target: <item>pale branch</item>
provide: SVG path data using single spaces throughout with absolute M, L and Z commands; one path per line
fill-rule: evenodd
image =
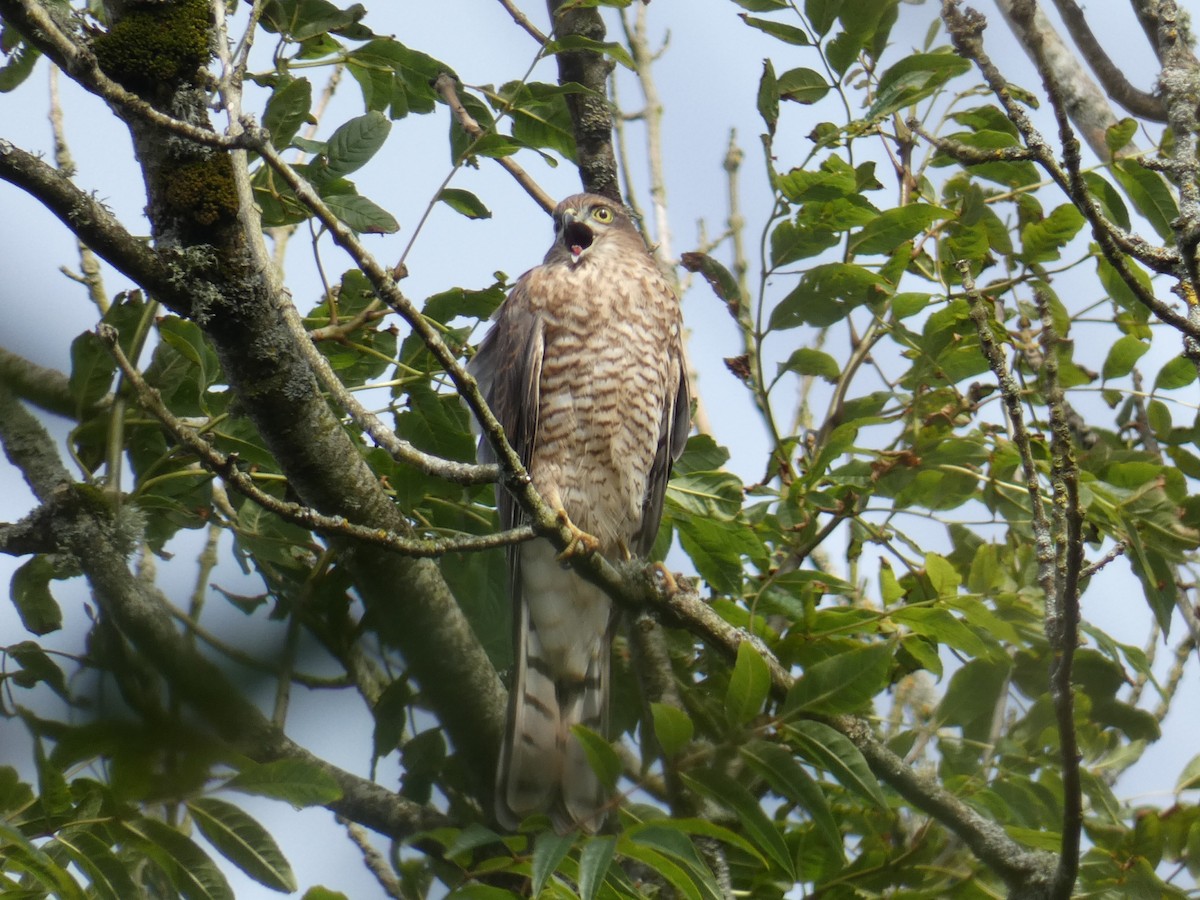
M 291 330 L 297 347 L 314 372 L 322 386 L 353 421 L 396 461 L 429 475 L 462 485 L 494 483 L 499 475 L 499 468 L 493 464 L 476 464 L 459 462 L 424 452 L 399 437 L 374 414 L 364 407 L 345 386 L 333 370 L 326 356 L 315 347 L 311 335 L 306 332 L 299 314 L 294 305 L 289 304 L 283 311 L 285 325 Z
M 25 400 L 49 412 L 74 419 L 81 413 L 85 417 L 108 408 L 112 402 L 112 395 L 107 395 L 81 411 L 70 390 L 68 377 L 60 371 L 37 364 L 0 346 L 0 382 L 6 383 L 12 391 Z
M 109 77 L 101 68 L 90 48 L 60 27 L 44 4 L 31 0 L 0 0 L 0 16 L 15 25 L 29 41 L 70 76 L 80 86 L 111 104 L 148 123 L 200 144 L 216 149 L 234 149 L 239 146 L 235 136 L 224 136 L 163 113 Z
M 353 821 L 339 815 L 336 821 L 345 828 L 350 839 L 355 845 L 362 856 L 364 865 L 372 875 L 386 895 L 394 900 L 406 900 L 406 895 L 400 883 L 396 878 L 391 865 L 371 844 L 365 831 Z
M 113 356 L 141 405 L 164 425 L 177 442 L 193 453 L 207 469 L 219 475 L 227 484 L 262 508 L 306 529 L 316 531 L 328 537 L 341 537 L 376 545 L 406 556 L 435 559 L 450 552 L 469 552 L 495 548 L 531 539 L 534 531 L 526 526 L 484 535 L 466 535 L 449 538 L 411 538 L 391 531 L 350 522 L 341 516 L 329 516 L 301 504 L 278 499 L 257 486 L 252 478 L 240 468 L 238 459 L 220 452 L 194 430 L 186 426 L 167 409 L 157 390 L 146 383 L 121 350 L 116 329 L 102 323 L 97 330 L 97 334 Z
M 645 128 L 646 158 L 649 170 L 649 188 L 654 217 L 654 254 L 660 263 L 671 266 L 673 259 L 670 224 L 667 212 L 666 181 L 663 169 L 662 126 L 664 108 L 653 75 L 654 55 L 650 49 L 647 37 L 646 5 L 637 5 L 635 24 L 631 25 L 623 10 L 620 18 L 635 67 L 635 75 L 642 92 L 644 104 L 642 120 Z
M 548 39 L 511 0 L 498 0 L 515 22 L 541 45 L 545 45 Z
M 572 122 L 577 154 L 576 160 L 584 190 L 620 202 L 619 180 L 613 145 L 612 111 L 607 97 L 606 86 L 613 63 L 597 51 L 584 49 L 557 52 L 556 56 L 560 85 L 577 84 L 586 89 L 580 93 L 568 93 L 565 98 Z M 547 0 L 555 37 L 560 40 L 576 35 L 601 43 L 607 33 L 598 9 L 573 5 L 565 0 Z
M 484 130 L 464 106 L 458 96 L 456 83 L 454 77 L 443 72 L 434 82 L 434 88 L 440 94 L 463 129 L 472 139 L 477 140 L 487 134 Z M 557 204 L 518 163 L 510 157 L 497 157 L 496 162 L 507 171 L 536 203 L 548 213 L 552 213 Z
M 1037 4 L 1022 0 L 997 0 L 997 5 L 1023 49 L 1034 61 L 1043 79 L 1051 78 L 1060 86 L 1060 93 L 1071 117 L 1096 155 L 1104 161 L 1109 158 L 1105 137 L 1108 128 L 1118 121 L 1104 93 L 1082 66 L 1075 52 L 1062 39 Z
M 1113 561 L 1125 554 L 1127 547 L 1125 541 L 1119 541 L 1108 551 L 1100 558 L 1082 568 L 1079 576 L 1081 581 L 1090 577 L 1100 571 Z
M 1066 414 L 1064 393 L 1058 377 L 1058 336 L 1055 332 L 1049 297 L 1040 289 L 1035 295 L 1042 326 L 1040 339 L 1044 360 L 1042 374 L 1051 430 L 1051 482 L 1054 495 L 1053 534 L 1055 548 L 1054 593 L 1046 598 L 1045 630 L 1052 654 L 1049 683 L 1060 745 L 1063 813 L 1061 831 L 1061 848 L 1050 897 L 1071 900 L 1078 872 L 1083 813 L 1079 750 L 1072 685 L 1073 662 L 1079 639 L 1080 611 L 1080 572 L 1083 566 L 1083 514 L 1079 496 L 1079 473 Z
M 51 64 L 49 68 L 49 79 L 50 120 L 54 142 L 54 157 L 57 168 L 69 177 L 73 177 L 76 169 L 66 138 L 59 87 L 59 68 Z M 100 264 L 95 254 L 81 241 L 75 238 L 80 262 L 80 275 L 68 273 L 64 266 L 63 272 L 86 287 L 89 298 L 102 315 L 108 311 L 109 299 L 105 290 Z
M 1174 142 L 1169 152 L 1167 172 L 1179 191 L 1179 215 L 1171 224 L 1175 232 L 1177 247 L 1187 274 L 1188 289 L 1183 292 L 1189 305 L 1189 319 L 1200 322 L 1200 261 L 1196 258 L 1200 247 L 1200 164 L 1197 160 L 1200 126 L 1196 108 L 1196 86 L 1200 73 L 1200 65 L 1191 47 L 1191 36 L 1185 16 L 1181 15 L 1174 2 L 1164 0 L 1159 4 L 1160 26 L 1159 48 L 1163 65 L 1159 80 L 1167 110 L 1167 116 Z
M 1135 116 L 1155 122 L 1166 122 L 1166 111 L 1160 99 L 1133 86 L 1127 79 L 1124 71 L 1116 65 L 1097 40 L 1088 22 L 1084 12 L 1074 0 L 1053 0 L 1072 38 L 1109 97 Z
M 1007 82 L 984 51 L 981 36 L 987 21 L 974 10 L 959 11 L 959 0 L 943 0 L 942 15 L 957 52 L 976 64 L 988 85 L 1003 106 L 1010 121 L 1015 125 L 1039 164 L 1064 191 L 1092 226 L 1092 232 L 1105 256 L 1139 301 L 1165 323 L 1171 325 L 1193 341 L 1200 341 L 1200 325 L 1181 315 L 1159 299 L 1132 274 L 1126 254 L 1132 255 L 1156 271 L 1178 277 L 1180 260 L 1178 253 L 1154 247 L 1140 238 L 1131 243 L 1123 241 L 1121 234 L 1106 225 L 1097 204 L 1088 190 L 1077 165 L 1071 167 L 1071 160 L 1078 162 L 1077 142 L 1072 140 L 1076 150 L 1072 156 L 1070 146 L 1066 147 L 1068 170 L 1059 165 L 1045 139 L 1033 126 L 1025 112 L 1013 97 Z M 1056 115 L 1070 129 L 1061 106 L 1053 103 Z M 1047 90 L 1053 91 L 1053 83 L 1046 83 Z
M 108 508 L 85 488 L 74 484 L 55 452 L 53 439 L 10 391 L 0 384 L 0 441 L 10 462 L 21 471 L 39 499 L 54 506 L 59 549 L 72 554 L 79 563 L 103 614 L 232 749 L 260 763 L 292 758 L 320 768 L 337 782 L 344 793 L 327 807 L 398 840 L 447 822 L 443 814 L 405 799 L 379 785 L 341 769 L 311 754 L 270 724 L 213 663 L 199 654 L 174 627 L 165 597 L 157 589 L 132 573 L 127 565 L 128 539 Z

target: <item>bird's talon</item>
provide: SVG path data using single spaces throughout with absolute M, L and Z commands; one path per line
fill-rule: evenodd
M 657 562 L 653 564 L 652 568 L 656 577 L 662 581 L 663 588 L 667 595 L 671 595 L 675 593 L 679 590 L 678 584 L 674 576 L 665 566 L 662 562 Z
M 565 512 L 561 511 L 557 514 L 561 524 L 569 530 L 572 536 L 564 550 L 557 555 L 556 560 L 564 561 L 576 556 L 589 554 L 598 550 L 600 545 L 598 538 L 581 530 L 571 522 Z

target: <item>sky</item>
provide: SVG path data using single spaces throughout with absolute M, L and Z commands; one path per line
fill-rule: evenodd
M 777 71 L 816 64 L 810 50 L 783 45 L 742 24 L 729 0 L 654 0 L 648 12 L 651 29 L 665 48 L 654 70 L 666 112 L 663 138 L 672 249 L 677 254 L 724 229 L 727 183 L 721 166 L 733 130 L 745 154 L 740 187 L 751 247 L 762 230 L 771 199 L 758 138 L 763 128 L 754 104 L 763 57 L 771 56 Z M 388 209 L 403 226 L 397 235 L 367 237 L 369 250 L 388 263 L 404 257 L 410 274 L 401 287 L 415 299 L 455 286 L 484 287 L 498 270 L 513 278 L 540 260 L 551 240 L 550 221 L 509 177 L 489 161 L 457 173 L 451 186 L 474 191 L 494 213 L 491 219 L 471 222 L 439 204 L 414 239 L 414 227 L 450 169 L 447 112 L 441 107 L 434 114 L 397 121 L 383 151 L 354 178 L 361 193 Z M 74 242 L 59 222 L 17 190 L 0 182 L 0 344 L 44 365 L 66 369 L 71 339 L 95 325 L 96 315 L 82 289 L 59 273 L 59 266 L 78 267 Z M 498 84 L 523 77 L 538 49 L 495 0 L 369 2 L 367 24 L 451 65 L 465 85 Z M 768 443 L 749 396 L 720 360 L 740 353 L 740 340 L 721 303 L 700 283 L 684 296 L 684 315 L 701 393 L 717 440 L 732 450 L 731 468 L 749 482 L 757 480 Z M 134 232 L 145 232 L 144 195 L 124 128 L 99 101 L 61 80 L 68 140 L 77 161 L 76 183 L 104 201 Z M 359 899 L 383 896 L 361 866 L 357 852 L 323 810 L 295 811 L 266 800 L 245 804 L 281 841 L 303 887 L 321 883 Z M 355 700 L 298 690 L 288 731 L 302 744 L 339 765 L 363 772 L 369 759 L 370 718 Z M 43 60 L 27 85 L 0 98 L 0 136 L 28 150 L 52 151 L 47 111 L 47 66 Z M 1145 608 L 1136 581 L 1115 571 L 1085 597 L 1085 615 L 1123 641 L 1142 644 Z M 1187 741 L 1160 742 L 1122 784 L 1121 795 L 1165 801 L 1172 780 L 1200 742 L 1192 727 Z M 1094 22 L 1102 40 L 1121 41 L 1125 69 L 1139 86 L 1148 89 L 1153 63 L 1127 5 L 1094 3 L 1107 11 Z M 992 21 L 985 40 L 1012 80 L 1034 87 L 1036 80 L 989 0 L 974 4 Z M 320 291 L 316 265 L 303 235 L 289 245 L 286 280 L 301 310 L 315 303 Z M 160 566 L 161 586 L 180 605 L 190 593 L 200 535 L 183 532 L 172 548 L 178 563 Z M 822 111 L 788 104 L 777 140 L 781 160 L 800 159 L 807 151 L 806 135 Z M 84 588 L 76 583 L 55 589 L 69 616 L 68 629 L 43 643 L 67 649 L 78 646 L 87 625 Z M 517 157 L 548 193 L 558 198 L 579 190 L 578 175 L 569 163 L 552 168 L 528 151 Z M 937 6 L 905 3 L 892 39 L 898 50 L 921 46 Z M 34 500 L 12 468 L 0 464 L 0 521 L 12 521 L 29 511 Z M 281 628 L 228 613 L 243 647 L 253 648 L 281 640 Z M 336 95 L 320 134 L 361 111 L 357 87 L 347 78 Z M 24 639 L 11 607 L 0 603 L 0 643 Z M 21 726 L 0 720 L 0 764 L 21 741 Z M 237 572 L 223 568 L 213 580 L 232 592 L 260 590 Z M 321 246 L 322 260 L 332 279 L 349 265 L 326 241 Z M 1188 693 L 1177 700 L 1177 710 L 1198 709 L 1194 659 Z M 623 76 L 619 93 L 625 109 L 637 108 L 637 85 Z M 239 897 L 271 896 L 269 891 L 231 875 Z M 544 3 L 525 0 L 519 4 L 546 31 Z M 554 62 L 542 60 L 533 71 L 534 80 L 555 81 Z M 647 210 L 645 168 L 634 166 L 632 180 Z M 109 294 L 132 287 L 121 275 L 105 271 Z M 639 159 L 642 136 L 637 123 L 630 123 L 627 139 Z M 0 583 L 20 562 L 0 556 Z M 47 418 L 57 439 L 67 436 L 64 421 Z M 395 769 L 384 766 L 380 780 L 394 784 Z M 307 72 L 319 90 L 326 71 Z M 1129 629 L 1130 604 L 1136 608 L 1137 629 Z M 620 33 L 609 10 L 610 40 Z M 1084 348 L 1098 355 L 1092 368 L 1099 369 L 1103 348 Z

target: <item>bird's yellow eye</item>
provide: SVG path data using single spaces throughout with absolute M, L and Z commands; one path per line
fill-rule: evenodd
M 593 210 L 592 214 L 592 218 L 596 221 L 602 224 L 610 223 L 613 219 L 613 213 L 610 208 L 601 206 Z

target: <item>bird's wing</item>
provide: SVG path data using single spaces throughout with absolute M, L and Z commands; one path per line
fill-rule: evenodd
M 528 274 L 519 280 L 498 312 L 494 323 L 468 367 L 468 371 L 475 377 L 485 400 L 503 428 L 508 441 L 528 470 L 534 453 L 538 428 L 539 388 L 545 344 L 543 320 L 532 308 L 528 296 Z M 521 510 L 503 486 L 497 484 L 497 503 L 501 527 L 507 529 L 520 524 Z M 496 457 L 487 437 L 482 436 L 477 456 L 482 463 L 496 462 Z
M 681 342 L 677 339 L 673 347 L 671 362 L 671 379 L 678 379 L 673 394 L 668 397 L 664 407 L 656 452 L 649 475 L 642 510 L 642 519 L 631 549 L 640 557 L 648 556 L 657 536 L 665 494 L 673 463 L 682 453 L 691 428 L 691 398 Z

